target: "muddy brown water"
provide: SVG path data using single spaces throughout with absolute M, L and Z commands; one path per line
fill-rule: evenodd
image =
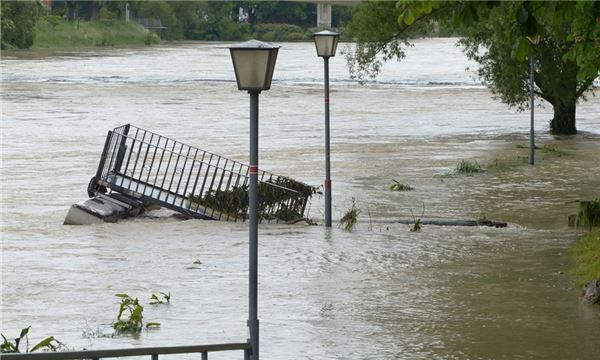
M 600 312 L 580 305 L 568 272 L 572 264 L 566 251 L 580 233 L 567 227 L 567 215 L 576 211 L 576 200 L 600 197 L 600 104 L 596 96 L 578 106 L 579 135 L 557 139 L 548 135 L 549 107 L 537 109 L 537 144 L 558 147 L 562 155 L 537 152 L 538 164 L 468 176 L 443 177 L 464 158 L 485 165 L 495 161 L 524 162 L 530 115 L 512 111 L 494 99 L 476 78 L 473 68 L 450 39 L 419 40 L 403 64 L 390 64 L 378 80 L 361 86 L 349 79 L 342 57 L 332 58 L 332 165 L 334 218 L 339 219 L 354 199 L 361 210 L 357 231 L 350 233 L 338 227 L 260 225 L 259 307 L 262 357 L 273 359 L 593 359 L 600 353 Z M 247 299 L 247 224 L 175 219 L 167 210 L 153 211 L 140 218 L 94 226 L 61 226 L 69 205 L 85 199 L 87 182 L 95 172 L 107 129 L 130 123 L 238 160 L 247 161 L 249 97 L 236 89 L 226 44 L 183 43 L 136 50 L 104 50 L 79 53 L 2 55 L 2 333 L 15 337 L 20 329 L 31 324 L 31 342 L 52 334 L 74 350 L 142 346 L 163 346 L 244 341 Z M 324 179 L 321 67 L 311 44 L 282 44 L 272 89 L 261 96 L 260 129 L 260 167 L 316 185 Z M 129 293 L 147 303 L 152 292 L 171 291 L 171 305 L 145 307 L 145 319 L 162 323 L 161 329 L 142 333 L 139 337 L 111 336 L 110 325 L 117 313 L 116 293 Z M 404 225 L 384 222 L 421 216 L 426 218 L 461 219 L 484 217 L 511 222 L 507 229 L 426 226 L 417 234 Z M 392 178 L 416 187 L 413 192 L 389 192 Z M 310 217 L 322 223 L 322 198 L 312 201 Z M 234 353 L 210 356 L 216 359 L 240 358 Z

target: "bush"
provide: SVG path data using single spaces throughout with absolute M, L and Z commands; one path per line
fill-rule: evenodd
M 595 230 L 585 235 L 574 244 L 570 250 L 572 256 L 576 262 L 576 267 L 571 272 L 578 286 L 583 286 L 587 283 L 600 277 L 600 230 Z
M 311 33 L 299 26 L 287 24 L 260 24 L 255 26 L 255 30 L 253 34 L 254 38 L 264 41 L 300 41 L 311 40 Z
M 3 49 L 14 47 L 24 49 L 31 47 L 33 45 L 35 34 L 35 25 L 41 13 L 40 6 L 37 2 L 29 1 L 2 1 L 0 4 L 0 33 L 1 37 L 0 46 Z

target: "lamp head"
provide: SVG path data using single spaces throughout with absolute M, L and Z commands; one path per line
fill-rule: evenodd
M 229 47 L 239 90 L 256 91 L 269 90 L 270 88 L 279 47 L 271 44 L 254 40 L 251 40 Z

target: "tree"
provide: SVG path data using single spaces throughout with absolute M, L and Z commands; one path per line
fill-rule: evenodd
M 35 35 L 35 25 L 41 13 L 41 5 L 36 1 L 2 1 L 0 5 L 1 49 L 13 47 L 24 49 L 30 47 L 33 43 Z
M 382 55 L 383 61 L 405 57 L 403 49 L 408 43 L 411 29 L 435 22 L 449 23 L 464 36 L 460 42 L 466 55 L 480 64 L 479 74 L 497 97 L 510 106 L 523 110 L 528 107 L 529 81 L 529 58 L 534 55 L 536 69 L 534 94 L 551 103 L 555 112 L 550 124 L 550 131 L 555 134 L 573 134 L 577 132 L 575 124 L 576 105 L 578 100 L 585 100 L 586 91 L 593 90 L 593 80 L 598 77 L 600 66 L 600 2 L 537 2 L 521 1 L 505 2 L 433 1 L 427 2 L 400 1 L 392 3 L 367 2 L 360 5 L 355 12 L 350 28 L 358 41 L 356 50 L 347 56 L 353 72 L 356 76 L 375 75 L 382 64 L 376 60 L 376 55 Z

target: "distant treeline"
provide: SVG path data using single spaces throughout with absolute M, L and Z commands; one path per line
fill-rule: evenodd
M 308 40 L 316 25 L 317 12 L 315 3 L 307 3 L 283 1 L 101 1 L 78 1 L 60 0 L 40 2 L 42 1 L 2 1 L 1 7 L 2 23 L 2 48 L 30 48 L 35 40 L 35 24 L 41 19 L 54 24 L 58 21 L 80 22 L 109 21 L 116 22 L 125 21 L 128 13 L 130 22 L 134 22 L 139 19 L 159 20 L 163 28 L 154 30 L 161 39 L 168 40 L 242 40 L 254 38 L 270 41 Z M 343 6 L 332 6 L 332 27 L 339 27 L 350 20 L 352 11 L 351 7 Z
M 265 41 L 286 41 L 311 40 L 311 33 L 316 30 L 317 13 L 316 4 L 290 1 L 125 1 L 100 0 L 94 1 L 46 0 L 10 1 L 2 0 L 0 9 L 2 49 L 13 48 L 39 48 L 105 46 L 132 46 L 154 44 L 162 40 L 206 40 L 239 41 L 254 38 Z M 352 40 L 353 36 L 345 25 L 352 19 L 354 6 L 332 5 L 332 27 L 340 30 L 343 40 Z M 410 29 L 413 36 L 450 36 L 444 24 L 433 23 L 427 26 L 415 26 Z M 153 28 L 151 34 L 136 23 L 144 21 L 156 24 L 160 21 L 161 28 Z

